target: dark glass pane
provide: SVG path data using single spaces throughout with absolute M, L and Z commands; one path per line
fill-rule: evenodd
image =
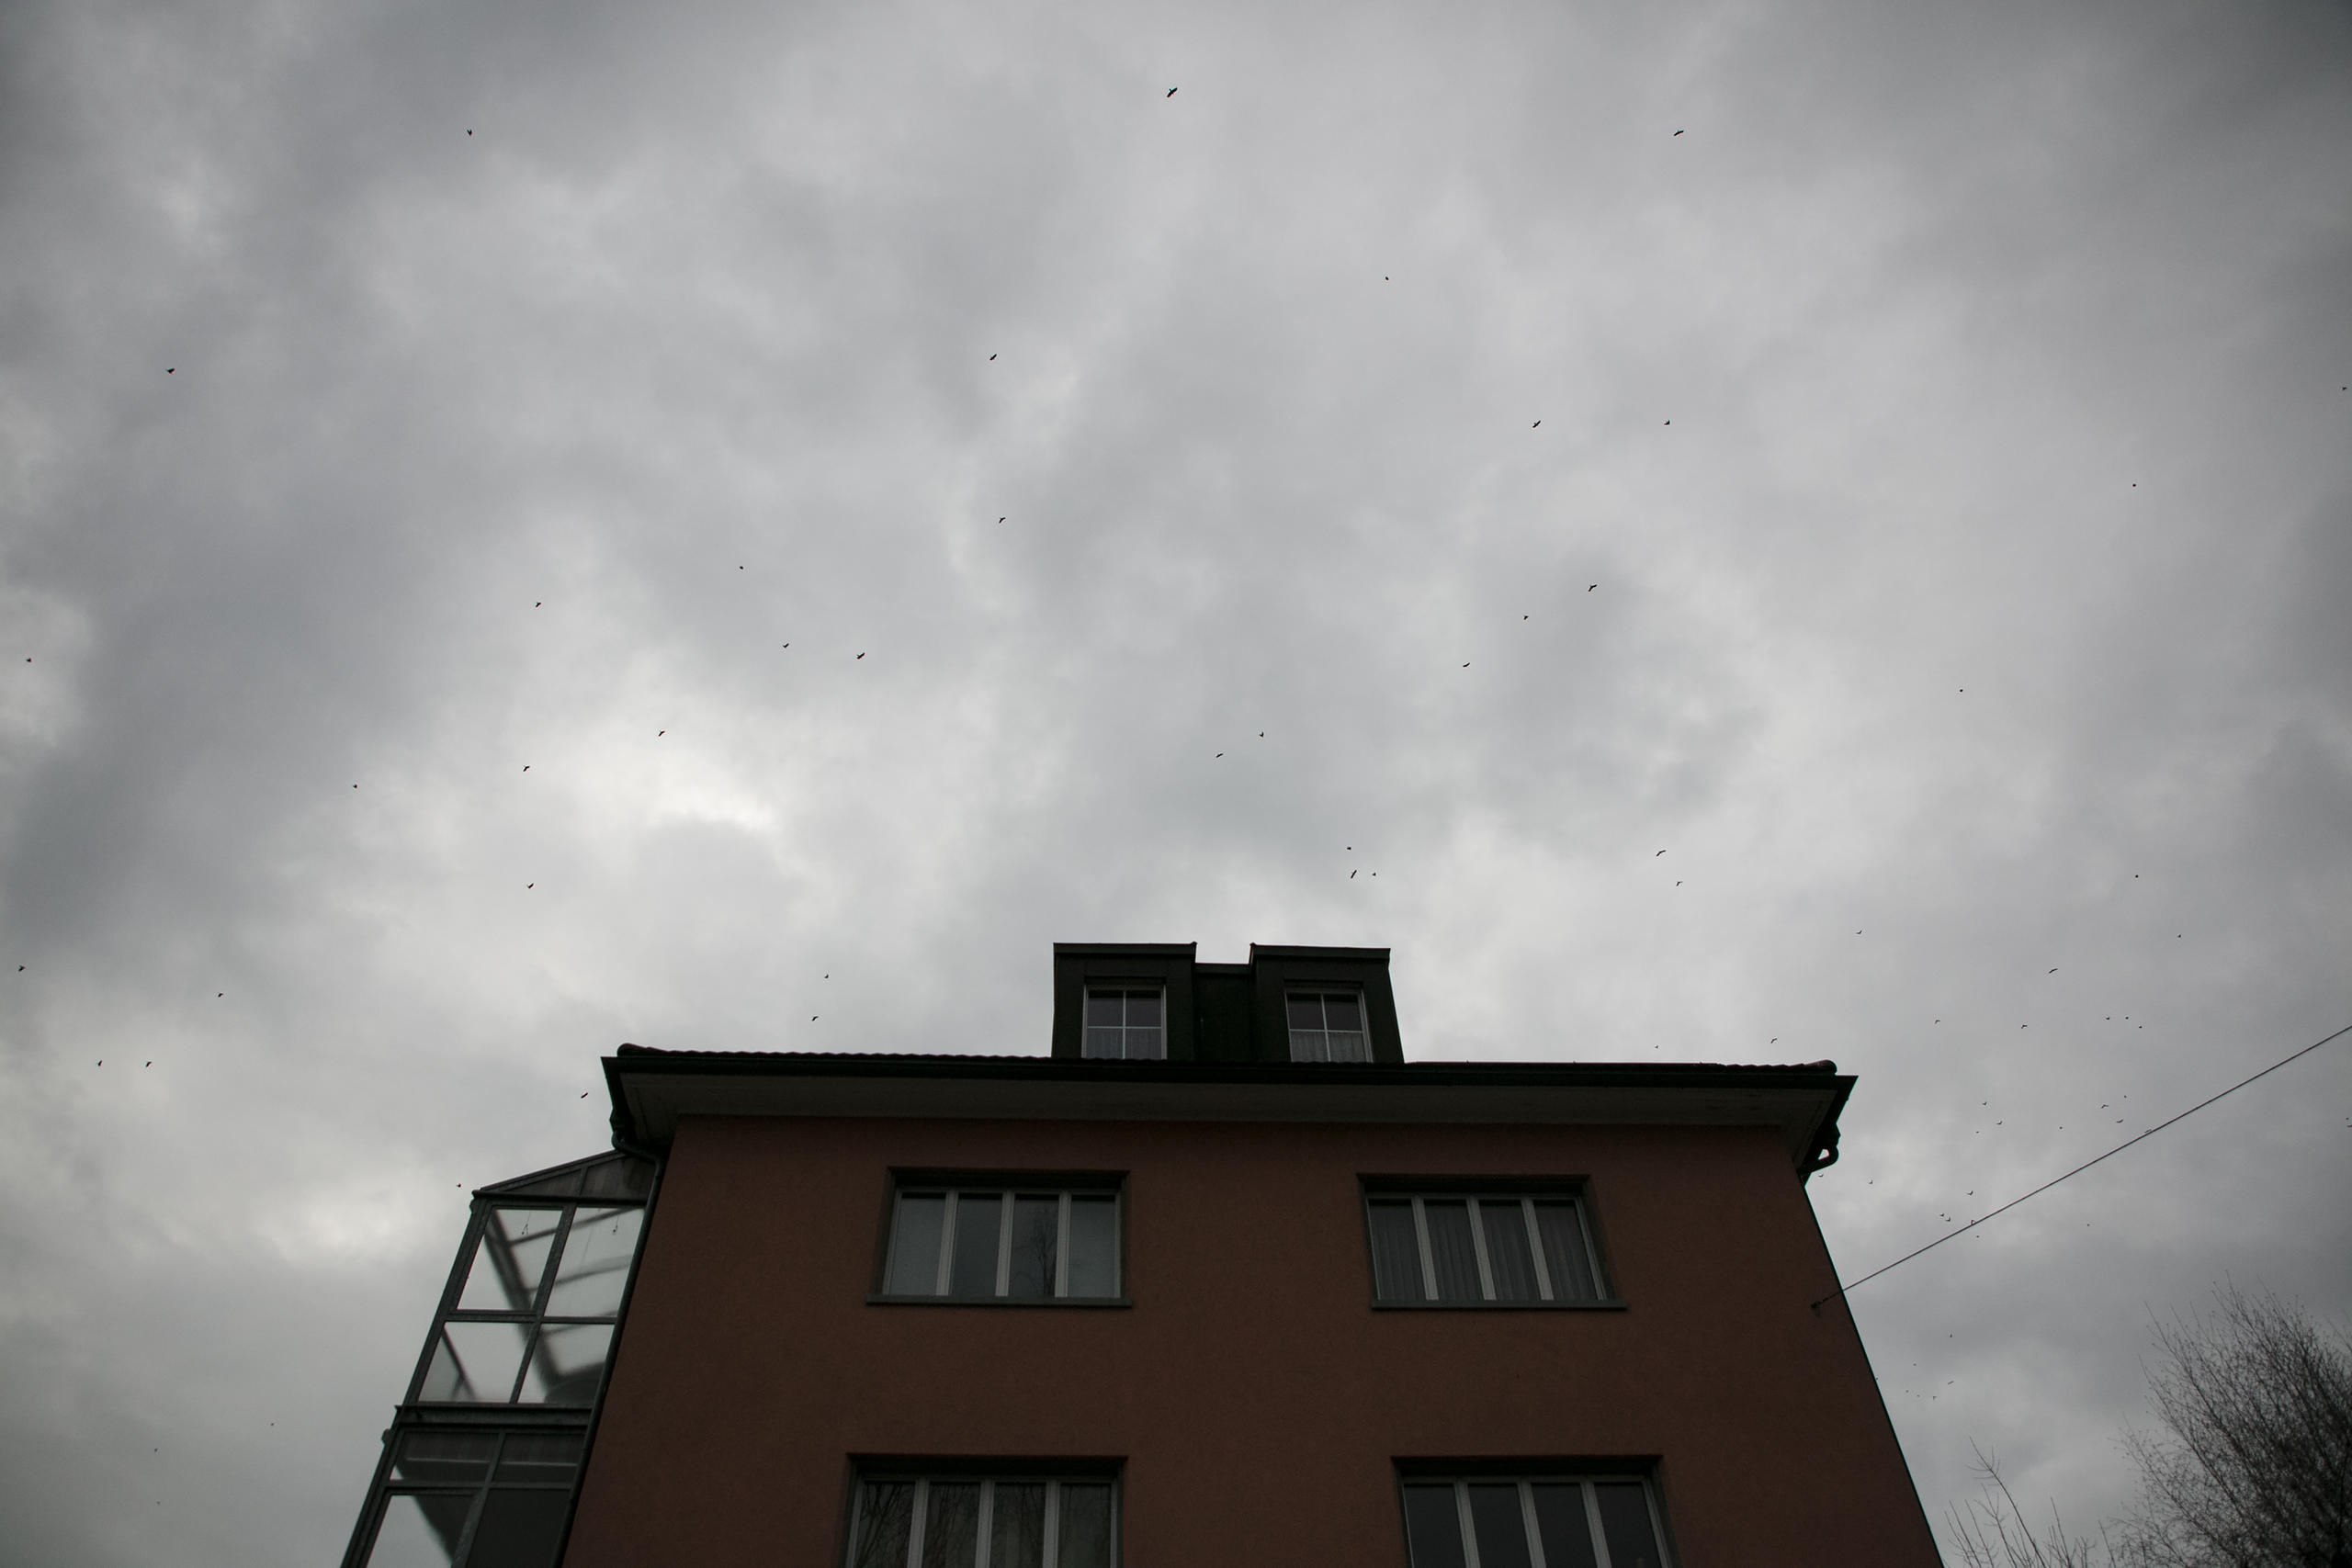
M 1044 1537 L 1046 1486 L 1042 1483 L 997 1483 L 994 1488 L 990 1533 L 989 1568 L 1044 1568 Z
M 851 1568 L 907 1568 L 910 1546 L 914 1486 L 911 1483 L 866 1483 L 863 1486 L 856 1539 L 854 1547 Z
M 1538 1232 L 1542 1238 L 1555 1300 L 1571 1302 L 1599 1299 L 1576 1204 L 1569 1202 L 1537 1202 L 1535 1208 Z
M 577 1468 L 584 1443 L 582 1435 L 512 1433 L 506 1437 L 499 1460 L 496 1479 L 499 1483 L 542 1484 L 569 1484 Z
M 995 1296 L 1002 1200 L 997 1193 L 960 1193 L 955 1224 L 955 1241 L 950 1279 L 950 1295 L 966 1298 Z
M 1476 1302 L 1483 1300 L 1466 1202 L 1460 1201 L 1426 1201 L 1423 1206 L 1437 1290 L 1436 1300 L 1442 1302 Z
M 1335 1032 L 1360 1032 L 1363 1029 L 1362 1006 L 1358 996 L 1351 994 L 1329 994 L 1323 998 L 1327 1029 Z
M 1466 1489 L 1481 1568 L 1532 1568 L 1516 1483 L 1472 1484 Z
M 1531 1302 L 1540 1300 L 1531 1247 L 1521 1204 L 1516 1200 L 1481 1201 L 1479 1211 L 1496 1301 Z
M 1089 1028 L 1121 1025 L 1124 1018 L 1125 993 L 1117 991 L 1090 991 L 1086 999 L 1085 1021 Z
M 473 1493 L 452 1495 L 395 1495 L 388 1498 L 366 1568 L 447 1568 L 453 1559 L 475 1498 Z
M 978 1548 L 980 1483 L 931 1483 L 922 1558 L 922 1568 L 975 1568 Z
M 467 1568 L 551 1568 L 570 1504 L 569 1493 L 559 1491 L 508 1491 L 494 1489 L 488 1495 L 474 1539 L 466 1557 Z
M 1089 1027 L 1085 1032 L 1082 1054 L 1088 1058 L 1116 1059 L 1122 1057 L 1124 1046 L 1124 1031 L 1118 1027 Z
M 1404 1487 L 1404 1506 L 1411 1568 L 1466 1568 L 1466 1558 L 1460 1531 L 1453 1487 L 1450 1484 L 1414 1484 Z
M 608 1324 L 581 1325 L 548 1325 L 541 1329 L 526 1364 L 519 1397 L 519 1403 L 582 1405 L 593 1403 L 601 1380 L 615 1327 Z
M 652 1168 L 650 1162 L 630 1158 L 606 1162 L 588 1168 L 582 1174 L 582 1193 L 590 1199 L 644 1199 L 650 1190 Z
M 424 1402 L 504 1404 L 512 1400 L 517 1371 L 529 1331 L 528 1324 L 506 1322 L 447 1322 L 418 1395 Z
M 551 1251 L 561 1211 L 555 1209 L 519 1209 L 500 1207 L 490 1211 L 458 1304 L 462 1311 L 526 1312 L 536 1310 L 537 1291 Z
M 1106 1483 L 1061 1483 L 1060 1488 L 1060 1511 L 1057 1568 L 1112 1568 L 1111 1487 Z
M 1074 1195 L 1071 1201 L 1068 1293 L 1070 1297 L 1108 1298 L 1119 1295 L 1117 1216 L 1117 1201 L 1114 1197 Z
M 1156 1030 L 1161 1025 L 1161 994 L 1155 990 L 1138 990 L 1126 993 L 1125 1022 L 1130 1029 L 1141 1027 Z
M 486 1478 L 498 1442 L 494 1435 L 463 1433 L 413 1432 L 403 1438 L 393 1468 L 399 1481 L 464 1486 L 478 1484 Z
M 1375 1201 L 1370 1204 L 1370 1223 L 1376 1299 L 1385 1302 L 1422 1302 L 1425 1298 L 1419 1250 L 1409 1201 Z
M 1308 1030 L 1320 1031 L 1324 1026 L 1322 1005 L 1323 999 L 1320 996 L 1294 994 L 1288 997 L 1287 1004 L 1289 1026 L 1293 1031 Z
M 886 1293 L 928 1295 L 938 1293 L 937 1270 L 946 1200 L 943 1194 L 902 1194 L 898 1201 L 888 1268 L 884 1287 Z
M 1058 1247 L 1060 1203 L 1057 1196 L 1019 1196 L 1014 1204 L 1008 1295 L 1026 1299 L 1053 1295 Z
M 1572 1483 L 1535 1483 L 1531 1489 L 1546 1568 L 1596 1568 L 1597 1562 L 1581 1484 Z
M 1594 1488 L 1601 1526 L 1612 1568 L 1661 1568 L 1662 1559 L 1651 1518 L 1645 1485 L 1638 1483 L 1597 1483 Z
M 551 1316 L 614 1316 L 619 1310 L 644 1213 L 640 1207 L 582 1207 L 575 1213 L 546 1310 Z
M 1372 1060 L 1367 1035 L 1360 1032 L 1334 1032 L 1327 1033 L 1326 1058 L 1332 1062 L 1368 1062 Z
M 1319 1063 L 1329 1060 L 1329 1043 L 1327 1035 L 1321 1031 L 1293 1028 L 1289 1036 L 1290 1058 L 1294 1063 Z

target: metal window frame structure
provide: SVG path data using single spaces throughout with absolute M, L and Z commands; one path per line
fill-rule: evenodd
M 1290 1061 L 1295 1064 L 1370 1063 L 1374 1060 L 1368 1003 L 1361 986 L 1340 982 L 1299 981 L 1284 986 L 1283 992 L 1283 1014 Z M 1330 1028 L 1328 999 L 1334 997 L 1352 997 L 1357 1009 L 1359 1028 L 1353 1031 L 1336 1031 Z M 1289 1016 L 1294 1002 L 1313 998 L 1324 1027 L 1312 1030 L 1299 1029 Z M 1333 1035 L 1352 1036 L 1358 1043 L 1359 1054 L 1342 1058 L 1329 1055 Z M 1301 1055 L 1301 1043 L 1313 1042 L 1311 1054 Z
M 566 1492 L 566 1519 L 551 1562 L 558 1562 L 570 1530 L 570 1508 L 587 1462 L 604 1395 L 612 1377 L 662 1175 L 662 1163 L 632 1151 L 609 1151 L 474 1190 L 466 1228 L 437 1303 L 426 1340 L 396 1407 L 342 1563 L 344 1568 L 365 1568 L 392 1498 L 403 1495 L 460 1492 L 466 1488 L 411 1483 L 394 1474 L 404 1441 L 417 1433 L 492 1435 L 503 1439 L 512 1436 L 576 1436 L 581 1452 L 569 1482 L 529 1488 Z M 494 1212 L 503 1209 L 560 1210 L 561 1216 L 528 1312 L 461 1311 L 458 1306 L 482 1235 Z M 579 1211 L 636 1208 L 642 1215 L 628 1260 L 618 1303 L 610 1316 L 546 1314 Z M 525 1324 L 530 1336 L 505 1402 L 427 1401 L 419 1397 L 447 1325 L 451 1321 Z M 574 1404 L 521 1404 L 513 1400 L 539 1349 L 539 1335 L 548 1325 L 610 1325 L 611 1333 L 594 1390 L 585 1401 Z M 463 1568 L 490 1492 L 521 1484 L 498 1483 L 494 1460 L 490 1480 L 481 1484 L 451 1567 Z
M 1110 1568 L 1117 1568 L 1124 1562 L 1122 1480 L 1115 1468 L 1093 1470 L 1047 1463 L 1034 1469 L 1003 1465 L 999 1461 L 973 1469 L 931 1463 L 860 1466 L 854 1474 L 842 1561 L 847 1568 L 859 1568 L 856 1557 L 872 1487 L 888 1484 L 912 1484 L 914 1488 L 906 1568 L 923 1563 L 930 1487 L 934 1482 L 981 1485 L 974 1568 L 991 1568 L 994 1490 L 998 1483 L 1046 1485 L 1043 1562 L 1046 1568 L 1059 1568 L 1060 1488 L 1067 1484 L 1108 1486 L 1110 1506 Z
M 1089 979 L 1082 988 L 1080 1008 L 1080 1056 L 1097 1060 L 1167 1060 L 1170 1030 L 1169 988 L 1164 981 L 1154 979 L 1124 980 L 1107 976 Z M 1091 1050 L 1097 1032 L 1107 1032 L 1110 1026 L 1096 1026 L 1084 1015 L 1097 995 L 1121 997 L 1122 1022 L 1118 1027 L 1120 1050 L 1116 1056 L 1103 1056 Z M 1131 998 L 1147 993 L 1156 997 L 1159 1022 L 1149 1027 L 1125 1021 L 1125 1006 Z M 1136 1036 L 1151 1035 L 1158 1048 L 1146 1052 L 1130 1049 Z
M 1590 1549 L 1596 1568 L 1616 1568 L 1605 1537 L 1596 1485 L 1638 1483 L 1646 1505 L 1652 1536 L 1659 1553 L 1658 1568 L 1673 1568 L 1675 1558 L 1656 1478 L 1645 1471 L 1610 1472 L 1513 1470 L 1494 1472 L 1400 1472 L 1397 1481 L 1400 1528 L 1407 1528 L 1407 1562 L 1414 1567 L 1409 1529 L 1405 1524 L 1404 1494 L 1408 1486 L 1452 1486 L 1464 1568 L 1482 1568 L 1469 1500 L 1471 1485 L 1514 1484 L 1517 1488 L 1528 1561 L 1532 1568 L 1548 1568 L 1534 1506 L 1532 1490 L 1535 1485 L 1577 1485 L 1581 1495 Z
M 1125 1175 L 1108 1173 L 933 1172 L 894 1172 L 888 1199 L 877 1276 L 868 1302 L 876 1304 L 922 1304 L 1022 1306 L 1126 1306 L 1126 1206 Z M 1017 1199 L 1050 1198 L 1058 1200 L 1054 1290 L 1046 1296 L 1012 1296 L 1009 1292 L 1012 1251 L 1012 1235 Z M 986 1295 L 951 1294 L 958 1204 L 965 1194 L 1001 1201 L 992 1293 Z M 1108 1199 L 1112 1202 L 1114 1293 L 1082 1296 L 1069 1293 L 1071 1217 L 1074 1198 Z M 893 1292 L 890 1276 L 904 1199 L 933 1196 L 944 1197 L 933 1291 L 926 1292 Z
M 1522 1181 L 1485 1179 L 1456 1184 L 1366 1178 L 1361 1194 L 1374 1307 L 1380 1310 L 1528 1311 L 1622 1310 L 1626 1303 L 1612 1292 L 1593 1217 L 1587 1184 L 1580 1179 Z M 1466 1202 L 1482 1300 L 1440 1300 L 1425 1204 L 1430 1201 Z M 1374 1255 L 1374 1204 L 1409 1201 L 1422 1289 L 1421 1300 L 1382 1296 Z M 1538 1293 L 1538 1300 L 1498 1300 L 1482 1209 L 1517 1206 L 1527 1236 Z M 1537 1203 L 1564 1203 L 1570 1207 L 1596 1295 L 1580 1299 L 1562 1298 L 1553 1280 L 1533 1211 Z

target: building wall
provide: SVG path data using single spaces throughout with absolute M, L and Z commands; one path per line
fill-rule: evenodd
M 1123 1457 L 1124 1548 L 1136 1566 L 1406 1562 L 1393 1461 L 1398 1458 L 1651 1456 L 1682 1568 L 1936 1564 L 1933 1542 L 1854 1331 L 1839 1306 L 1807 1307 L 1836 1284 L 1809 1206 L 1777 1139 L 1765 1129 L 1313 1126 L 1257 1124 L 729 1120 L 685 1122 L 662 1188 L 566 1559 L 567 1568 L 840 1563 L 851 1455 Z M 892 1167 L 1125 1170 L 1127 1309 L 871 1304 Z M 1623 1311 L 1374 1311 L 1358 1174 L 1588 1176 L 1591 1213 Z

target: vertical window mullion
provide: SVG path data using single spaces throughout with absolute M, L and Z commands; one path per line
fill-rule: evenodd
M 1424 1290 L 1424 1300 L 1432 1302 L 1438 1300 L 1432 1255 L 1422 1199 L 1414 1196 L 1411 1205 Z
M 992 1517 L 995 1485 L 994 1481 L 982 1481 L 978 1516 L 975 1568 L 989 1568 Z
M 560 1270 L 564 1248 L 578 1209 L 578 1204 L 567 1204 L 561 1213 L 547 1263 L 543 1268 L 541 1280 L 534 1296 L 531 1309 L 535 1317 L 544 1315 L 557 1276 Z
M 1475 1256 L 1483 1298 L 1490 1303 L 1497 1299 L 1485 1236 L 1480 1201 L 1474 1196 L 1466 1201 Z
M 1518 1483 L 1522 1527 L 1528 1541 L 1531 1568 L 1549 1568 L 1533 1505 L 1532 1483 L 1522 1481 Z
M 915 1483 L 908 1552 L 907 1568 L 919 1568 L 922 1560 L 925 1526 L 927 1522 L 927 1498 L 929 1483 L 928 1479 L 918 1479 Z
M 1069 1293 L 1072 1194 L 1065 1190 L 1057 1196 L 1057 1227 L 1053 1295 L 1065 1299 Z
M 1597 1568 L 1613 1568 L 1598 1506 L 1597 1493 L 1590 1483 L 1579 1482 L 1578 1488 L 1584 1501 L 1589 1530 L 1593 1546 Z
M 944 1297 L 948 1293 L 953 1247 L 957 1217 L 958 1192 L 952 1189 L 946 1193 L 943 1212 L 942 1232 L 939 1254 L 936 1264 L 933 1294 Z
M 1474 1521 L 1469 1506 L 1466 1483 L 1455 1482 L 1453 1487 L 1456 1507 L 1457 1525 L 1462 1536 L 1465 1568 L 1481 1568 Z
M 1548 1302 L 1557 1299 L 1550 1276 L 1542 1238 L 1535 1221 L 1532 1198 L 1521 1198 L 1518 1201 L 1532 1259 L 1541 1299 Z
M 1004 1298 L 1009 1292 L 1009 1274 L 1016 1194 L 1008 1190 L 1000 1196 L 1000 1224 L 993 1294 Z

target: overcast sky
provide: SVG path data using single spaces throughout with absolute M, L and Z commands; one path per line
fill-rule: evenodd
M 0 13 L 0 1564 L 310 1566 L 339 1552 L 465 1219 L 466 1190 L 605 1145 L 599 1057 L 623 1040 L 688 1048 L 1045 1052 L 1053 940 L 1387 945 L 1413 1059 L 1836 1061 L 1859 1075 L 1839 1164 L 1810 1189 L 1840 1268 L 1858 1275 L 2352 1020 L 2352 19 L 2346 4 L 859 6 L 19 1 Z M 2126 1501 L 2148 1325 L 2230 1278 L 2352 1310 L 2352 1041 L 2325 1049 L 1853 1298 L 1928 1512 L 1969 1493 L 1972 1442 L 2084 1526 Z

